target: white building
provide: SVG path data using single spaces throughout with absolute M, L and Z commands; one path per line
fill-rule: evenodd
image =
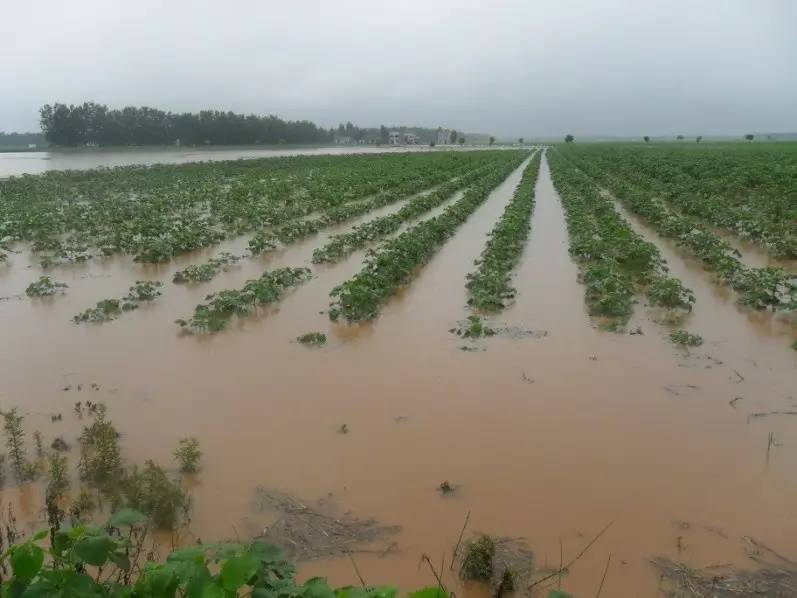
M 418 144 L 419 140 L 418 136 L 412 133 L 405 133 L 404 136 L 404 143 L 408 145 Z
M 400 132 L 396 131 L 391 131 L 389 134 L 389 144 L 392 145 L 399 145 L 401 142 L 401 136 Z
M 437 133 L 437 138 L 436 145 L 445 145 L 449 144 L 450 140 L 450 133 L 451 133 L 449 129 L 439 129 Z

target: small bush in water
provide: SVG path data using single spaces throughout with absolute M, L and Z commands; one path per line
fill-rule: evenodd
M 673 343 L 683 346 L 693 346 L 691 347 L 702 345 L 703 341 L 702 337 L 696 334 L 692 334 L 684 330 L 678 330 L 670 333 L 670 338 Z
M 326 344 L 327 338 L 324 333 L 316 332 L 310 332 L 297 337 L 297 342 L 307 345 L 320 346 Z
M 180 465 L 181 472 L 188 473 L 195 473 L 198 469 L 199 462 L 202 454 L 199 448 L 199 441 L 193 437 L 188 437 L 180 440 L 177 447 L 174 452 L 174 456 Z
M 50 276 L 41 276 L 38 280 L 30 284 L 26 289 L 26 295 L 30 297 L 37 297 L 52 296 L 59 292 L 64 292 L 64 289 L 68 288 L 67 284 L 54 281 Z

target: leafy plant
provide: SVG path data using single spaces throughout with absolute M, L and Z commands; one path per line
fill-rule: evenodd
M 539 168 L 541 153 L 538 151 L 525 170 L 521 180 L 512 198 L 498 222 L 489 234 L 485 248 L 477 262 L 478 268 L 475 272 L 468 274 L 467 288 L 469 293 L 468 303 L 471 307 L 482 310 L 495 311 L 503 309 L 515 296 L 516 290 L 510 285 L 511 273 L 519 259 L 529 233 L 531 216 L 534 208 L 534 190 Z
M 16 478 L 20 483 L 31 479 L 34 475 L 36 470 L 34 465 L 29 462 L 27 456 L 27 451 L 25 445 L 25 435 L 23 425 L 24 417 L 19 414 L 16 408 L 13 408 L 8 411 L 0 413 L 3 419 L 3 428 L 6 439 L 6 445 L 12 469 Z
M 188 496 L 178 483 L 170 479 L 161 468 L 149 459 L 142 468 L 134 467 L 126 475 L 121 484 L 121 492 L 127 505 L 134 509 L 139 510 L 150 518 L 156 527 L 166 530 L 175 530 L 182 517 L 187 513 L 190 503 Z
M 699 335 L 690 333 L 684 330 L 676 330 L 671 333 L 670 336 L 671 341 L 675 344 L 687 347 L 695 347 L 703 344 L 703 338 Z
M 202 454 L 199 448 L 199 441 L 193 437 L 188 437 L 180 440 L 177 447 L 174 452 L 174 456 L 180 466 L 180 471 L 186 473 L 195 473 L 198 469 L 199 462 Z
M 198 305 L 195 309 L 194 314 L 189 320 L 177 320 L 176 323 L 182 328 L 198 332 L 217 332 L 224 329 L 233 317 L 249 315 L 257 308 L 275 303 L 281 300 L 288 290 L 301 284 L 311 277 L 309 268 L 294 268 L 286 267 L 263 273 L 260 278 L 247 281 L 241 289 L 221 291 L 207 296 L 207 303 Z
M 463 559 L 460 571 L 460 575 L 465 579 L 487 582 L 492 578 L 494 570 L 493 567 L 493 560 L 496 550 L 495 542 L 490 536 L 483 534 L 471 541 L 466 545 Z
M 55 295 L 57 293 L 63 293 L 65 288 L 69 288 L 67 284 L 54 281 L 53 279 L 48 276 L 41 276 L 38 280 L 33 282 L 27 287 L 25 292 L 28 297 L 42 297 Z
M 327 343 L 327 338 L 324 333 L 316 332 L 310 332 L 299 336 L 296 340 L 302 344 L 316 346 L 321 346 Z

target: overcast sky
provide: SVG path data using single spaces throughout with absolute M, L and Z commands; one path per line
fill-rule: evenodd
M 179 112 L 212 108 L 313 120 L 326 127 L 347 120 L 363 125 L 394 124 L 442 125 L 471 131 L 517 136 L 577 135 L 712 134 L 797 130 L 797 1 L 753 0 L 515 0 L 511 1 L 377 0 L 184 1 L 180 0 L 3 0 L 0 15 L 0 130 L 38 130 L 38 107 L 45 103 L 95 101 L 113 106 L 148 105 Z

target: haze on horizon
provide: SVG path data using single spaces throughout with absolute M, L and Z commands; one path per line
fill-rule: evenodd
M 4 49 L 0 57 L 0 77 L 5 84 L 0 99 L 0 131 L 38 131 L 38 109 L 43 103 L 96 101 L 114 107 L 146 105 L 179 112 L 210 108 L 310 120 L 329 128 L 347 120 L 362 126 L 393 124 L 454 127 L 461 130 L 531 138 L 563 135 L 709 135 L 797 131 L 797 34 L 797 4 L 788 0 L 721 0 L 660 2 L 547 0 L 401 2 L 296 0 L 291 2 L 142 0 L 111 3 L 87 0 L 5 3 L 0 28 Z

